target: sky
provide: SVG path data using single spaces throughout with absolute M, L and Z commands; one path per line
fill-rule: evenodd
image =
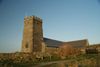
M 69 41 L 84 39 L 88 39 L 89 43 L 92 44 L 100 43 L 100 0 L 0 0 L 0 52 L 16 52 L 21 50 L 22 38 L 23 33 L 24 19 L 25 16 L 31 16 L 33 15 L 39 17 L 43 20 L 43 36 L 49 38 L 57 40 L 66 42 Z

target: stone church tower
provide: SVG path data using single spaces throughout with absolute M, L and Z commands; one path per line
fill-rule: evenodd
M 42 19 L 39 18 L 34 16 L 27 16 L 29 17 L 25 17 L 24 20 L 24 26 L 23 37 L 22 44 L 22 48 L 21 52 L 25 52 L 29 53 L 34 52 L 44 52 L 45 50 L 45 45 L 43 41 L 43 36 L 42 23 Z

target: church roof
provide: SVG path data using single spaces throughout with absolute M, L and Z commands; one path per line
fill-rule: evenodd
M 48 48 L 49 47 L 59 47 L 61 45 L 66 44 L 64 45 L 68 44 L 76 48 L 82 48 L 88 46 L 89 44 L 87 39 L 79 40 L 74 41 L 64 42 L 52 39 L 46 38 L 44 38 L 44 41 Z
M 63 43 L 64 42 L 60 41 L 48 38 L 44 38 L 44 41 L 48 48 L 49 47 L 57 47 Z
M 82 48 L 88 46 L 89 44 L 87 39 L 82 39 L 84 40 L 78 40 L 74 41 L 64 42 L 65 43 L 71 45 L 76 48 Z

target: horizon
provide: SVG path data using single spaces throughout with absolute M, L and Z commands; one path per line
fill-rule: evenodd
M 39 17 L 43 20 L 43 26 L 42 24 L 43 32 L 43 37 L 49 38 L 52 39 L 66 42 L 71 41 L 86 39 L 88 39 L 89 43 L 92 44 L 100 44 L 99 34 L 100 34 L 99 26 L 100 24 L 100 0 L 65 0 L 53 0 L 55 1 L 45 0 L 41 1 L 41 0 L 8 0 L 10 1 L 4 0 L 0 0 L 0 53 L 7 52 L 14 52 L 19 51 L 21 50 L 22 40 L 24 25 L 24 17 L 27 16 L 31 16 L 33 15 Z

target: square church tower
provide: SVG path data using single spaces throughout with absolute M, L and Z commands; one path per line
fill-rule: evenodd
M 22 47 L 21 52 L 31 53 L 32 52 L 44 52 L 45 50 L 45 45 L 43 41 L 43 36 L 42 23 L 42 19 L 39 18 L 35 16 L 27 16 L 29 17 L 25 17 L 24 20 L 24 29 L 23 34 Z

